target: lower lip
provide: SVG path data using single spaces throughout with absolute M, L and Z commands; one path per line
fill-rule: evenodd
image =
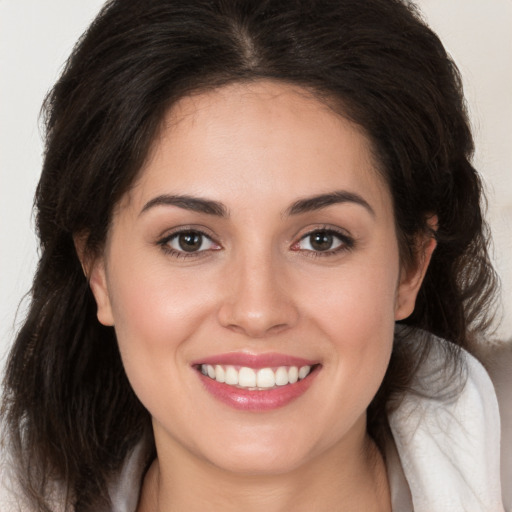
M 207 391 L 220 401 L 236 409 L 248 411 L 267 411 L 276 409 L 284 406 L 303 395 L 313 382 L 320 369 L 319 367 L 315 367 L 307 377 L 295 383 L 266 390 L 252 390 L 239 388 L 218 382 L 204 375 L 198 371 L 198 375 Z

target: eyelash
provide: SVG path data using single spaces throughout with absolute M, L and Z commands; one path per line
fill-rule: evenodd
M 334 237 L 340 242 L 340 246 L 323 251 L 317 250 L 318 251 L 304 249 L 303 252 L 307 254 L 307 256 L 312 258 L 333 256 L 341 253 L 353 250 L 355 246 L 355 240 L 345 232 L 326 226 L 324 227 L 316 228 L 306 233 L 296 242 L 292 246 L 292 250 L 296 250 L 298 251 L 301 249 L 293 249 L 294 246 L 298 246 L 301 242 L 316 234 L 323 234 Z
M 299 240 L 291 245 L 291 250 L 297 252 L 301 251 L 309 257 L 329 257 L 343 252 L 352 250 L 355 246 L 355 240 L 343 232 L 326 226 L 314 229 L 301 236 Z M 220 245 L 213 240 L 211 236 L 199 229 L 195 228 L 183 228 L 160 239 L 157 243 L 165 253 L 177 259 L 183 259 L 204 257 L 206 252 L 221 250 Z M 212 249 L 206 249 L 188 252 L 174 249 L 168 244 L 182 235 L 198 235 L 202 237 L 201 246 L 206 239 L 218 247 Z M 316 234 L 322 234 L 336 238 L 340 242 L 340 246 L 325 251 L 296 248 L 301 242 Z
M 220 249 L 220 246 L 214 241 L 210 235 L 199 229 L 195 228 L 184 228 L 167 235 L 158 241 L 157 244 L 161 247 L 165 254 L 167 254 L 177 259 L 182 259 L 195 258 L 205 256 L 205 253 L 211 250 L 215 251 Z M 213 244 L 218 246 L 218 248 L 206 250 L 193 251 L 189 252 L 177 250 L 173 248 L 168 244 L 172 241 L 182 235 L 198 235 L 202 237 L 201 246 L 204 242 L 206 238 L 208 240 Z

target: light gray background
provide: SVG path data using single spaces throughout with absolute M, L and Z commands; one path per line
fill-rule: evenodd
M 23 296 L 29 289 L 37 258 L 31 204 L 41 165 L 42 148 L 38 116 L 43 98 L 56 79 L 74 43 L 102 5 L 104 0 L 0 0 L 0 359 L 6 352 L 23 315 L 24 307 L 18 307 Z M 495 240 L 495 261 L 503 283 L 503 321 L 496 334 L 502 338 L 512 338 L 512 11 L 512 0 L 418 0 L 418 4 L 432 28 L 437 32 L 462 72 L 477 145 L 475 164 L 484 176 L 489 199 L 489 217 Z

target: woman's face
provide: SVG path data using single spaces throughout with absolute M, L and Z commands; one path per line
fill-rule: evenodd
M 97 301 L 100 322 L 115 326 L 123 362 L 133 389 L 152 416 L 159 455 L 205 461 L 221 468 L 244 473 L 282 473 L 332 453 L 347 457 L 359 452 L 365 436 L 365 412 L 384 376 L 391 352 L 395 319 L 407 316 L 412 310 L 422 271 L 401 272 L 390 191 L 375 169 L 368 141 L 362 131 L 299 88 L 263 81 L 258 83 L 233 85 L 182 99 L 170 112 L 138 181 L 116 208 L 103 257 L 91 269 L 91 285 Z

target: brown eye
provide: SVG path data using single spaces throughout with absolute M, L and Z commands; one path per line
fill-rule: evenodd
M 193 232 L 188 233 L 183 233 L 178 236 L 178 244 L 180 249 L 186 252 L 193 252 L 197 251 L 201 248 L 203 241 L 203 235 L 199 233 Z
M 186 253 L 190 254 L 203 252 L 211 250 L 216 250 L 220 249 L 220 246 L 214 242 L 210 237 L 198 231 L 192 231 L 183 231 L 175 233 L 161 241 L 160 243 L 168 247 L 173 252 L 182 254 Z
M 325 251 L 329 250 L 333 247 L 334 239 L 333 235 L 329 233 L 324 231 L 320 231 L 309 235 L 310 239 L 310 244 L 312 249 L 318 251 Z
M 301 238 L 297 243 L 292 246 L 292 250 L 297 250 L 315 253 L 325 253 L 329 254 L 352 248 L 354 243 L 352 238 L 333 230 L 325 229 L 312 231 Z

